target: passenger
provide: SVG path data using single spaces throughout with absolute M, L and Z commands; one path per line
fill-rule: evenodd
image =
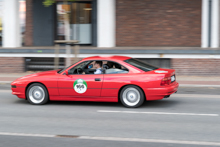
M 115 68 L 120 69 L 121 69 L 121 65 L 117 63 L 115 63 Z
M 103 63 L 101 62 L 103 61 L 96 61 L 94 65 L 94 66 L 96 69 L 97 70 L 93 73 L 96 74 L 102 74 L 102 68 L 101 68 Z
M 113 62 L 108 61 L 107 63 L 108 67 L 108 69 L 113 68 Z

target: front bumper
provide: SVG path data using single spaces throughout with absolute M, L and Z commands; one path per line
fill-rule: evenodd
M 25 99 L 25 94 L 20 92 L 12 92 L 12 94 L 17 96 L 18 98 Z
M 14 84 L 13 85 L 12 87 L 11 88 L 13 96 L 14 95 L 15 95 L 20 98 L 25 99 L 26 98 L 25 93 L 25 87 L 23 86 L 18 86 Z M 13 86 L 15 86 L 17 87 L 13 87 Z M 12 85 L 12 84 L 11 83 L 11 85 Z

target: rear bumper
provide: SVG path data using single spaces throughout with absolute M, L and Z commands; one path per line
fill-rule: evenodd
M 145 91 L 146 99 L 149 100 L 156 100 L 163 99 L 165 96 L 170 95 L 176 92 L 177 92 L 179 85 L 179 83 L 175 82 L 175 83 L 169 86 L 166 86 L 162 87 L 162 86 L 159 88 L 147 88 L 143 91 Z

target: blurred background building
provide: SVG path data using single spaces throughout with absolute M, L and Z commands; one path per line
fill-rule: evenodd
M 219 0 L 89 0 L 69 1 L 68 4 L 64 4 L 63 0 L 57 0 L 52 6 L 46 7 L 42 4 L 44 0 L 0 0 L 0 29 L 2 49 L 31 49 L 35 46 L 35 49 L 45 49 L 54 46 L 54 40 L 65 40 L 64 14 L 68 11 L 69 15 L 70 38 L 73 40 L 80 40 L 81 49 L 94 50 L 79 57 L 84 57 L 96 54 L 100 54 L 100 48 L 103 54 L 116 54 L 127 55 L 138 58 L 156 65 L 167 68 L 175 68 L 178 74 L 189 75 L 217 75 L 220 71 L 219 37 L 220 32 L 219 27 L 219 7 L 220 5 Z M 26 61 L 32 60 L 38 56 L 28 52 L 22 56 L 14 55 L 12 60 L 20 61 L 18 72 L 23 72 L 28 69 Z M 14 72 L 12 69 L 4 67 L 6 72 Z M 6 61 L 6 52 L 4 58 L 2 53 L 1 61 Z M 49 53 L 39 57 L 52 57 Z M 10 59 L 12 55 L 7 54 L 7 59 Z M 109 50 L 117 50 L 113 52 Z

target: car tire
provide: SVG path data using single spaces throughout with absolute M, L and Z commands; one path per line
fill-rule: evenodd
M 49 100 L 48 92 L 44 85 L 43 85 L 39 83 L 33 83 L 35 84 L 31 84 L 28 88 L 26 92 L 26 96 L 29 103 L 36 105 L 41 105 L 46 104 Z
M 138 87 L 133 85 L 130 85 L 126 86 L 121 90 L 120 95 L 120 100 L 122 104 L 126 107 L 131 108 L 136 108 L 140 106 L 144 103 L 145 99 L 145 97 L 143 91 Z

